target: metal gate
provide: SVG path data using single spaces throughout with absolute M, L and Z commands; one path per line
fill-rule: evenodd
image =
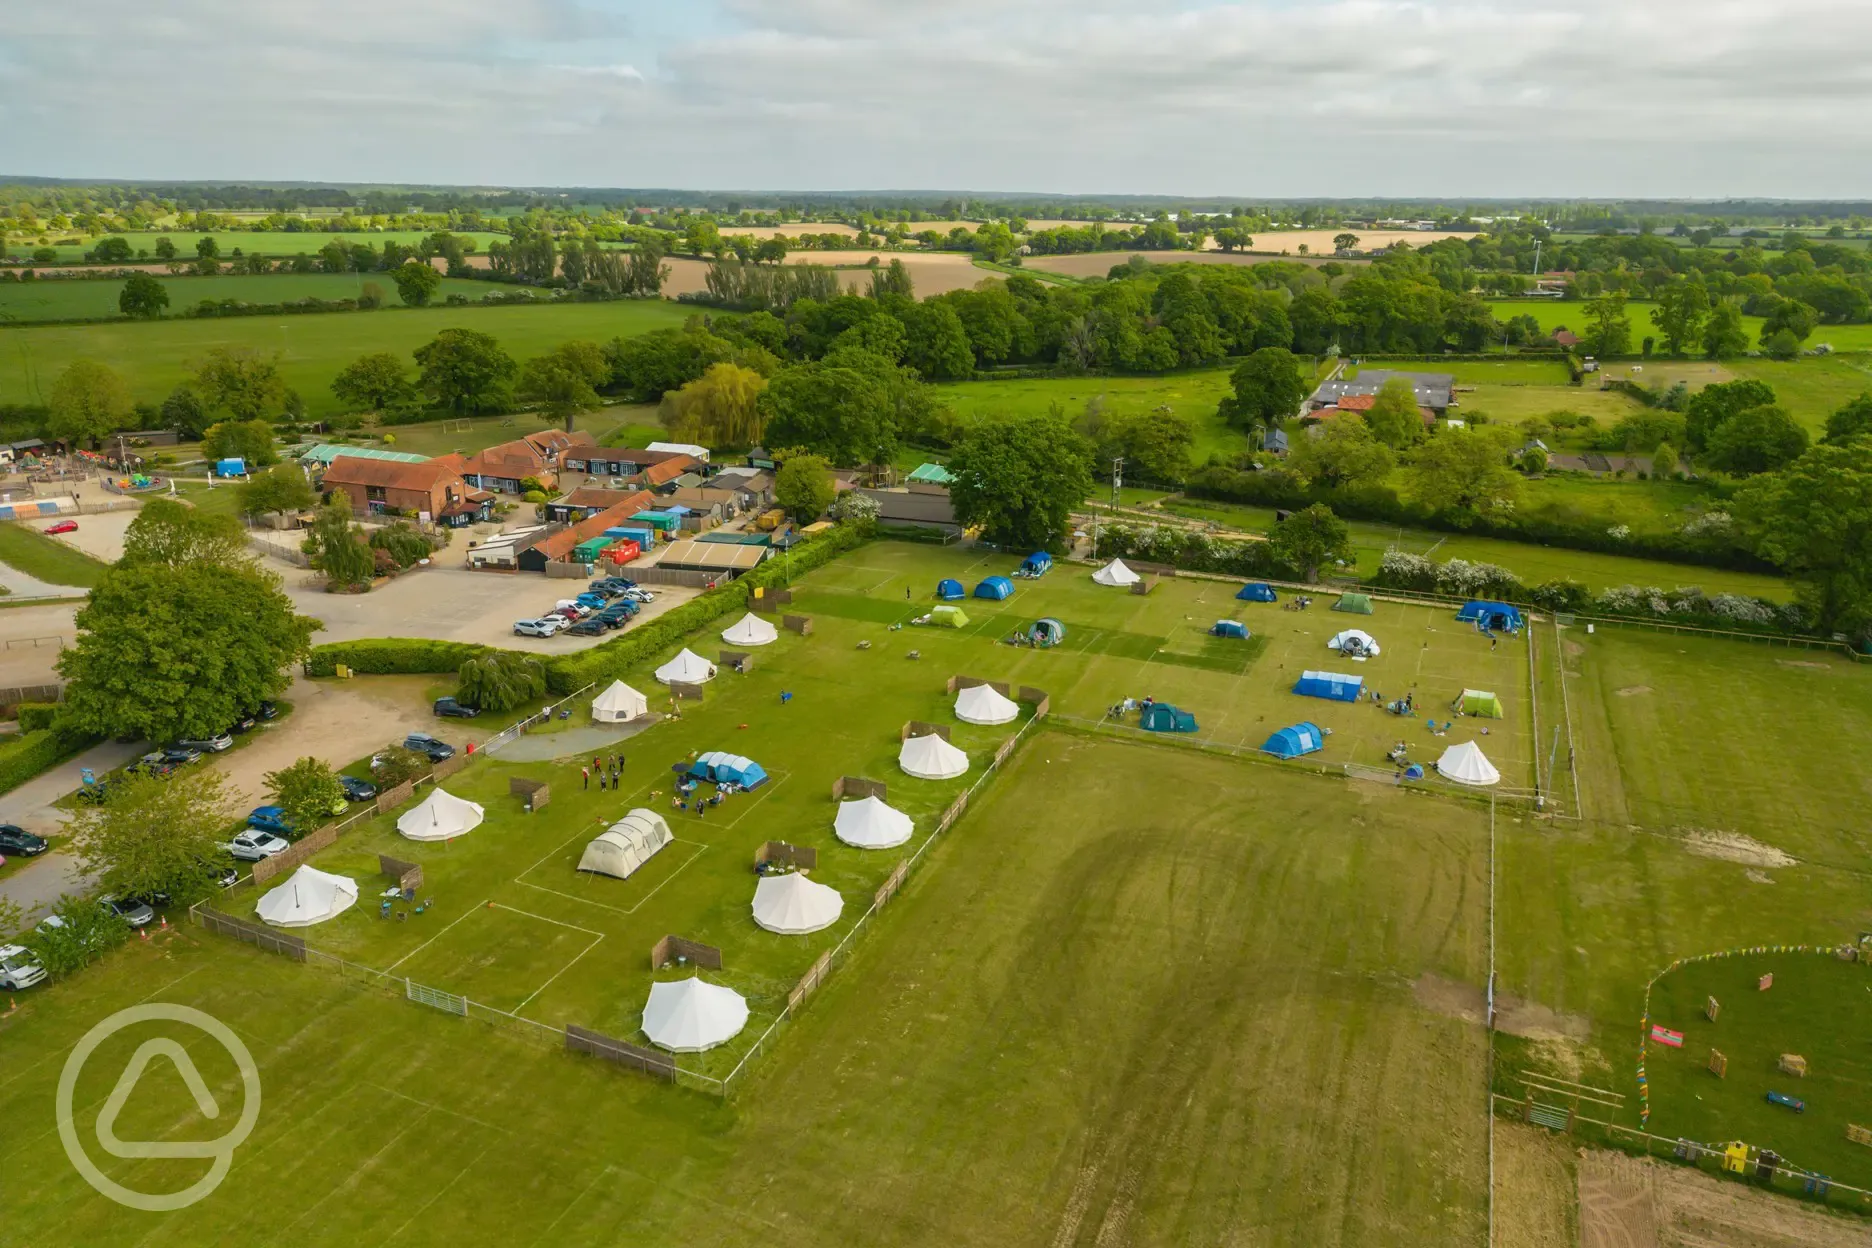
M 465 1017 L 467 1013 L 467 998 L 422 985 L 406 978 L 406 996 L 408 1000 L 429 1006 L 436 1009 Z

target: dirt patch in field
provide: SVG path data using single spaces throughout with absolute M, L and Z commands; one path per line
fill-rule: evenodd
M 1754 883 L 1771 885 L 1775 883 L 1774 878 L 1759 870 L 1751 868 L 1745 871 L 1745 878 Z
M 1830 665 L 1823 662 L 1807 660 L 1776 659 L 1777 666 L 1788 668 L 1819 670 L 1830 670 Z
M 1584 1018 L 1564 1014 L 1541 1005 L 1498 992 L 1496 999 L 1496 1029 L 1507 1033 L 1535 1041 L 1574 1044 L 1582 1043 L 1590 1037 L 1590 1025 Z M 1485 990 L 1478 986 L 1427 973 L 1413 982 L 1413 996 L 1419 1006 L 1445 1016 L 1480 1025 L 1487 1021 L 1487 1000 Z M 1575 1068 L 1579 1065 L 1577 1056 L 1570 1056 L 1561 1064 Z
M 1494 1248 L 1573 1248 L 1577 1243 L 1577 1182 L 1574 1172 L 1576 1155 L 1562 1137 L 1543 1129 L 1498 1120 L 1495 1129 L 1495 1193 Z
M 1631 697 L 1651 693 L 1653 688 L 1643 685 L 1637 685 L 1619 688 L 1615 691 L 1616 695 L 1622 697 Z
M 1585 649 L 1583 645 L 1569 640 L 1563 643 L 1563 650 L 1566 656 L 1570 658 L 1577 658 L 1581 656 L 1585 653 Z
M 1683 1167 L 1598 1150 L 1583 1152 L 1578 1163 L 1580 1248 L 1872 1248 L 1872 1228 L 1768 1192 Z
M 1486 1020 L 1486 994 L 1482 988 L 1433 974 L 1424 974 L 1413 983 L 1413 996 L 1419 1006 L 1439 1014 L 1466 1022 L 1480 1024 Z
M 1691 853 L 1710 858 L 1756 867 L 1786 867 L 1798 865 L 1798 860 L 1778 849 L 1738 833 L 1696 829 L 1685 829 L 1685 846 Z

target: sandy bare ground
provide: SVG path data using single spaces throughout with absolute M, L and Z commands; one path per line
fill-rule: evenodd
M 74 517 L 78 526 L 77 531 L 52 538 L 106 563 L 114 563 L 122 557 L 126 530 L 139 513 L 133 510 Z
M 1796 865 L 1798 860 L 1778 849 L 1738 833 L 1703 830 L 1688 830 L 1684 844 L 1690 852 L 1700 856 L 1757 867 L 1784 867 Z
M 1578 1164 L 1580 1248 L 1872 1248 L 1872 1227 L 1745 1185 L 1687 1168 L 1595 1149 L 1583 1154 Z
M 1544 1129 L 1497 1119 L 1495 1126 L 1494 1159 L 1495 1184 L 1493 1248 L 1573 1248 L 1578 1242 L 1577 1182 L 1574 1175 L 1576 1156 L 1564 1138 Z
M 1396 230 L 1321 230 L 1272 231 L 1252 234 L 1254 251 L 1298 255 L 1303 245 L 1310 254 L 1332 255 L 1334 239 L 1341 233 L 1354 233 L 1359 239 L 1357 249 L 1369 251 L 1402 242 L 1416 248 L 1447 238 L 1467 239 L 1477 236 L 1475 231 L 1453 231 L 1447 232 Z M 1206 245 L 1213 250 L 1218 246 L 1211 239 Z
M 975 267 L 965 253 L 872 251 L 852 250 L 848 251 L 800 251 L 789 255 L 788 263 L 839 266 L 865 266 L 874 255 L 882 266 L 895 259 L 901 259 L 911 271 L 917 297 L 923 297 L 959 289 L 971 289 L 984 280 L 1000 280 L 997 273 Z M 706 290 L 707 261 L 678 257 L 664 261 L 671 273 L 663 288 L 664 294 L 669 297 Z M 868 274 L 860 269 L 845 269 L 841 275 L 843 283 L 848 290 L 865 290 L 869 283 Z
M 1030 256 L 1023 260 L 1024 268 L 1076 277 L 1104 277 L 1112 267 L 1126 263 L 1132 255 L 1138 255 L 1155 264 L 1189 263 L 1239 265 L 1257 265 L 1279 260 L 1297 261 L 1316 266 L 1325 263 L 1330 257 L 1303 257 L 1236 253 L 1171 251 L 1106 251 L 1082 254 Z

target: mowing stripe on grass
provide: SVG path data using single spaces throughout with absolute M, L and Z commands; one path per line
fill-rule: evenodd
M 488 904 L 484 900 L 408 953 L 385 969 L 386 975 L 439 939 L 455 926 Z

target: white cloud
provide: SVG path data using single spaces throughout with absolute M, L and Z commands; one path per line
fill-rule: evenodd
M 9 16 L 0 39 L 0 112 L 13 172 L 79 176 L 226 177 L 600 185 L 1161 192 L 1262 197 L 1306 195 L 1867 195 L 1860 170 L 1872 145 L 1854 121 L 1872 99 L 1872 7 L 1846 0 L 1791 0 L 1779 6 L 1679 0 L 1339 0 L 1150 5 L 1102 0 L 718 0 L 719 9 L 624 13 L 624 0 L 330 0 L 304 7 L 218 0 L 71 0 Z

